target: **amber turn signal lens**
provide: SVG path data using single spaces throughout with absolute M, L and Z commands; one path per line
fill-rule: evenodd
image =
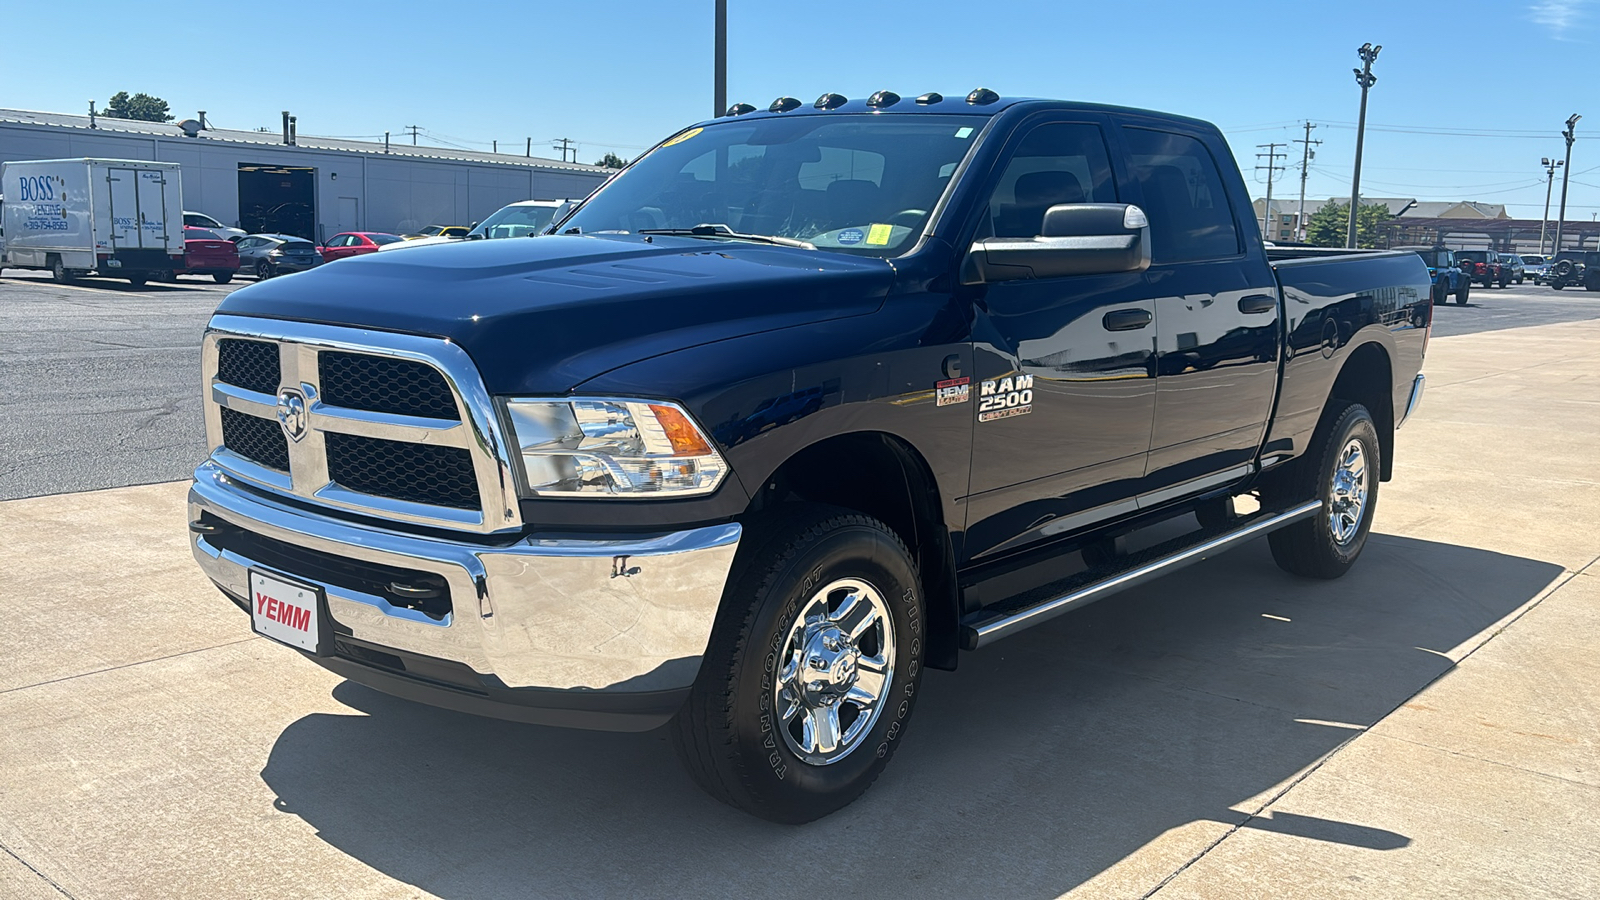
M 668 406 L 651 404 L 650 408 L 671 442 L 675 456 L 709 456 L 712 451 L 695 426 L 678 409 Z

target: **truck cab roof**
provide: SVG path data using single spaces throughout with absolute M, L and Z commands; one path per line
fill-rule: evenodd
M 899 97 L 883 90 L 866 98 L 852 99 L 830 93 L 809 104 L 781 96 L 764 110 L 745 104 L 733 104 L 726 116 L 702 121 L 691 127 L 705 127 L 737 119 L 741 120 L 804 116 L 820 116 L 863 113 L 881 115 L 919 114 L 968 115 L 992 118 L 1013 110 L 1023 109 L 1029 111 L 1061 109 L 1113 114 L 1150 116 L 1207 128 L 1215 127 L 1204 120 L 1153 110 L 1087 102 L 1028 97 L 1006 97 L 980 87 L 965 96 L 947 96 L 932 92 L 915 97 Z M 889 101 L 886 94 L 897 98 Z M 789 100 L 799 105 L 789 105 Z

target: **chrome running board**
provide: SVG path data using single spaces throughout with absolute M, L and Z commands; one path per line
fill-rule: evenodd
M 1231 548 L 1238 544 L 1312 516 L 1322 508 L 1321 500 L 1305 502 L 1285 511 L 1259 513 L 1241 520 L 1228 530 L 1187 535 L 1118 560 L 1113 566 L 1081 573 L 1047 587 L 1046 599 L 1033 601 L 1036 591 L 973 614 L 962 624 L 961 637 L 963 649 L 973 650 L 1119 591 L 1141 584 Z

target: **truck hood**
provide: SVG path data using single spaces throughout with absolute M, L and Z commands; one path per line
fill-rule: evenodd
M 559 394 L 614 368 L 678 349 L 801 324 L 868 314 L 879 308 L 893 281 L 894 269 L 886 260 L 735 241 L 686 238 L 591 235 L 460 242 L 355 257 L 234 291 L 218 307 L 216 312 L 436 336 L 456 342 L 475 360 L 491 394 Z

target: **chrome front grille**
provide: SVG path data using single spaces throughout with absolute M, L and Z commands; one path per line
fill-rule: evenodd
M 511 531 L 521 525 L 509 460 L 491 402 L 466 353 L 453 343 L 432 338 L 220 315 L 212 320 L 204 342 L 207 431 L 214 461 L 243 482 L 319 504 L 405 522 L 483 532 Z

